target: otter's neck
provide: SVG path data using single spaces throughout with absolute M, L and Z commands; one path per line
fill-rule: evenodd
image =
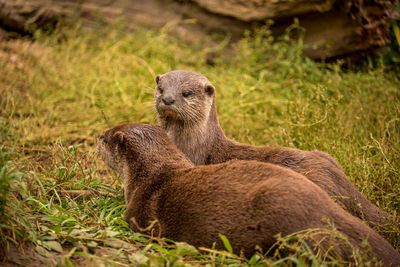
M 141 228 L 146 228 L 150 224 L 152 220 L 156 219 L 157 210 L 160 193 L 165 184 L 169 182 L 171 178 L 178 176 L 181 170 L 193 167 L 193 164 L 177 149 L 175 148 L 169 153 L 162 153 L 165 151 L 160 151 L 159 156 L 161 157 L 151 159 L 141 160 L 139 164 L 135 165 L 126 165 L 123 174 L 125 193 L 125 198 L 127 205 L 127 209 L 125 214 L 125 218 L 129 223 L 132 229 L 142 232 Z M 156 232 L 161 230 L 159 229 L 155 229 Z
M 169 137 L 180 150 L 196 165 L 203 165 L 207 163 L 207 158 L 210 152 L 216 144 L 223 142 L 226 138 L 219 124 L 215 103 L 215 98 L 208 117 L 195 123 L 176 120 L 170 121 L 161 121 L 161 125 L 166 131 Z
M 154 183 L 156 184 L 161 182 L 159 180 L 180 169 L 184 169 L 194 167 L 191 161 L 168 140 L 168 143 L 164 147 L 152 153 L 143 153 L 138 156 L 140 157 L 133 160 L 128 159 L 119 171 L 124 183 L 126 201 L 130 198 L 130 194 L 135 191 L 137 187 L 145 184 Z

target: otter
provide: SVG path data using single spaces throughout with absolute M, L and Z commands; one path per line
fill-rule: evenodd
M 233 159 L 244 160 L 255 160 L 279 165 L 293 170 L 303 175 L 320 187 L 352 214 L 368 222 L 369 225 L 384 230 L 384 226 L 387 222 L 388 214 L 377 207 L 361 194 L 359 190 L 350 181 L 337 161 L 328 154 L 320 151 L 305 151 L 293 148 L 273 146 L 267 147 L 259 147 L 239 143 L 227 138 L 219 124 L 215 98 L 215 88 L 206 77 L 199 73 L 179 70 L 175 70 L 162 75 L 156 75 L 156 83 L 155 102 L 159 124 L 166 131 L 168 135 L 175 144 L 195 165 L 213 164 L 225 162 Z
M 270 249 L 276 241 L 275 237 L 279 232 L 284 236 L 306 229 L 326 227 L 326 219 L 330 221 L 336 228 L 353 245 L 350 246 L 337 238 L 331 238 L 323 234 L 316 236 L 316 243 L 308 240 L 313 248 L 332 249 L 344 260 L 354 262 L 353 249 L 360 250 L 363 242 L 367 239 L 371 249 L 365 252 L 369 260 L 375 257 L 386 265 L 400 265 L 400 255 L 386 240 L 357 218 L 352 216 L 338 205 L 320 188 L 302 175 L 289 169 L 273 164 L 254 161 L 243 161 L 235 160 L 220 164 L 196 166 L 174 145 L 162 128 L 144 124 L 129 123 L 117 126 L 107 131 L 99 140 L 97 148 L 100 155 L 107 165 L 116 170 L 123 180 L 127 205 L 125 217 L 132 230 L 148 234 L 149 229 L 145 229 L 153 220 L 158 221 L 152 233 L 177 241 L 183 241 L 198 247 L 212 247 L 215 241 L 217 250 L 224 248 L 217 235 L 222 234 L 230 240 L 234 253 L 242 253 L 247 257 L 254 255 L 256 246 L 260 246 L 264 250 Z

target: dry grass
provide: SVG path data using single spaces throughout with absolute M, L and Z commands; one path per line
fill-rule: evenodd
M 7 223 L 2 222 L 1 240 L 2 244 L 20 244 L 23 240 L 32 242 L 40 254 L 56 253 L 59 265 L 80 264 L 85 261 L 100 262 L 110 265 L 122 265 L 130 262 L 150 264 L 265 264 L 289 265 L 294 264 L 340 264 L 340 259 L 321 258 L 308 251 L 303 242 L 294 249 L 293 257 L 282 260 L 258 256 L 247 261 L 232 255 L 212 251 L 202 257 L 192 248 L 176 247 L 161 241 L 161 245 L 153 244 L 147 239 L 131 232 L 122 217 L 124 206 L 119 180 L 93 153 L 97 136 L 110 126 L 125 122 L 156 123 L 153 96 L 155 74 L 167 72 L 174 69 L 192 70 L 203 73 L 217 87 L 217 102 L 221 124 L 227 135 L 241 142 L 260 145 L 280 145 L 309 150 L 316 149 L 326 151 L 335 157 L 343 167 L 345 172 L 367 198 L 399 219 L 400 205 L 400 93 L 399 70 L 381 67 L 373 69 L 344 71 L 339 64 L 316 63 L 302 56 L 302 43 L 284 38 L 274 43 L 267 28 L 260 29 L 256 36 L 243 39 L 232 58 L 216 58 L 214 67 L 206 64 L 207 48 L 197 45 L 195 49 L 167 37 L 165 32 L 139 31 L 127 33 L 119 29 L 83 30 L 78 27 L 59 30 L 49 36 L 37 32 L 34 43 L 16 40 L 0 43 L 0 142 L 3 146 L 2 153 L 3 169 L 7 171 L 3 178 L 11 177 L 11 188 L 6 200 L 5 211 L 10 219 Z M 57 194 L 58 190 L 84 190 L 112 192 L 113 197 L 98 195 L 87 198 L 71 198 Z M 383 234 L 396 248 L 400 250 L 400 228 L 393 223 L 393 229 Z M 116 239 L 135 244 L 134 248 L 106 243 Z M 102 256 L 93 252 L 94 248 L 113 249 Z M 63 253 L 58 252 L 52 240 L 62 245 Z

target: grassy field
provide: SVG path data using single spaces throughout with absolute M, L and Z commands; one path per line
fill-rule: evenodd
M 338 258 L 312 253 L 302 241 L 302 234 L 297 235 L 297 245 L 287 241 L 294 237 L 280 238 L 279 245 L 293 252 L 289 257 L 264 257 L 261 253 L 248 260 L 232 254 L 228 242 L 226 251 L 196 249 L 184 243 L 176 243 L 131 232 L 123 219 L 124 205 L 120 179 L 95 154 L 96 138 L 108 127 L 126 122 L 140 122 L 157 124 L 153 98 L 155 75 L 177 69 L 193 70 L 204 74 L 216 87 L 220 123 L 228 136 L 238 141 L 258 145 L 277 145 L 295 147 L 306 150 L 318 149 L 329 153 L 338 160 L 348 176 L 365 196 L 382 209 L 394 215 L 395 221 L 400 219 L 400 80 L 398 68 L 379 67 L 358 69 L 343 69 L 339 63 L 331 64 L 313 62 L 302 55 L 302 43 L 284 38 L 273 40 L 267 28 L 262 28 L 253 36 L 247 36 L 237 46 L 232 57 L 214 57 L 215 64 L 207 65 L 207 54 L 215 51 L 199 44 L 189 45 L 167 37 L 167 30 L 125 32 L 121 27 L 87 30 L 76 27 L 58 30 L 50 35 L 35 33 L 35 42 L 16 40 L 0 42 L 0 239 L 1 255 L 7 255 L 12 261 L 28 265 L 49 262 L 62 266 L 97 264 L 104 266 L 125 266 L 131 264 L 140 264 L 145 266 L 223 265 L 325 265 L 346 264 Z M 400 229 L 394 222 L 392 228 L 382 234 L 400 251 Z M 69 190 L 89 190 L 90 195 L 76 196 Z M 360 253 L 358 260 L 360 265 L 367 264 Z M 16 249 L 23 249 L 26 253 L 20 254 Z

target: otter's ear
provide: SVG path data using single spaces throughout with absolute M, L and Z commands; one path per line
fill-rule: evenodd
M 126 134 L 120 131 L 119 131 L 113 134 L 113 136 L 112 141 L 113 139 L 114 143 L 118 145 L 119 147 L 124 148 L 126 147 L 126 143 L 127 139 Z
M 158 84 L 160 80 L 161 76 L 162 75 L 157 75 L 155 79 L 156 83 Z
M 215 90 L 215 89 L 212 85 L 208 84 L 207 86 L 206 84 L 205 90 L 206 94 L 209 94 L 207 95 L 212 96 L 214 94 Z

